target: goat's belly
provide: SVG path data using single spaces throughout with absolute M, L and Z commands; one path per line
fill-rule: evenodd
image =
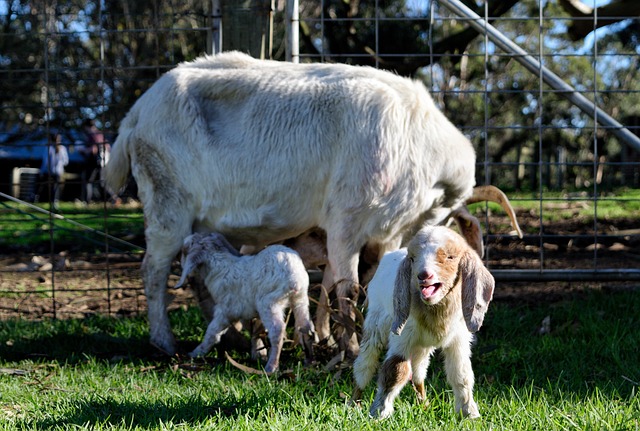
M 292 210 L 288 212 L 283 210 L 279 215 L 272 210 L 266 211 L 259 209 L 249 210 L 241 212 L 228 212 L 218 217 L 204 218 L 195 222 L 194 231 L 216 231 L 221 233 L 233 244 L 241 244 L 264 245 L 297 236 L 315 226 L 314 221 L 301 218 L 291 218 L 291 214 L 296 211 Z

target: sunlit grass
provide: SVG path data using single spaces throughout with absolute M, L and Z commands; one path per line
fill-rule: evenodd
M 53 244 L 57 250 L 75 249 L 99 253 L 104 252 L 104 247 L 106 235 L 131 241 L 132 239 L 139 242 L 143 235 L 144 224 L 142 211 L 139 205 L 125 205 L 118 207 L 107 207 L 102 204 L 93 204 L 85 206 L 67 202 L 61 202 L 55 211 L 46 203 L 34 205 L 20 204 L 12 202 L 0 202 L 0 245 L 4 247 L 19 248 L 41 247 L 45 248 Z M 113 250 L 139 251 L 139 248 L 120 243 L 111 241 L 111 246 Z
M 410 387 L 405 387 L 396 403 L 396 414 L 386 421 L 371 421 L 366 413 L 374 391 L 373 383 L 365 393 L 362 409 L 348 405 L 353 383 L 350 368 L 325 370 L 321 364 L 311 368 L 302 367 L 300 351 L 287 349 L 281 375 L 268 377 L 243 374 L 212 352 L 206 361 L 163 357 L 147 344 L 147 326 L 144 318 L 118 319 L 96 317 L 78 320 L 32 322 L 11 320 L 0 324 L 0 430 L 32 429 L 141 430 L 156 429 L 285 430 L 385 430 L 389 429 L 488 430 L 587 430 L 591 429 L 636 430 L 640 428 L 640 350 L 639 314 L 640 292 L 632 290 L 618 291 L 588 291 L 561 302 L 530 304 L 495 302 L 491 307 L 474 348 L 475 395 L 483 417 L 475 421 L 462 420 L 453 414 L 453 396 L 446 381 L 440 356 L 435 357 L 427 381 L 428 409 L 418 406 Z M 196 309 L 174 311 L 171 316 L 175 331 L 182 343 L 197 343 L 205 324 Z M 549 334 L 539 334 L 540 323 L 547 315 L 551 322 Z M 240 361 L 254 366 L 246 352 L 229 352 Z

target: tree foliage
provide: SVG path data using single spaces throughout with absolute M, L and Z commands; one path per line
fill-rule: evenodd
M 87 1 L 71 0 L 16 0 L 6 2 L 7 11 L 0 16 L 3 36 L 0 40 L 0 101 L 2 108 L 2 120 L 6 125 L 37 126 L 50 122 L 57 127 L 77 127 L 84 118 L 97 118 L 104 127 L 113 127 L 145 89 L 163 73 L 178 62 L 191 59 L 204 52 L 206 43 L 207 15 L 201 2 L 190 0 L 178 3 L 170 1 L 144 2 L 132 2 L 124 0 Z
M 473 139 L 481 159 L 488 158 L 479 168 L 479 179 L 524 188 L 586 185 L 598 159 L 611 164 L 603 166 L 605 181 L 637 185 L 637 163 L 629 175 L 616 168 L 616 163 L 635 160 L 639 156 L 559 95 L 540 83 L 540 77 L 525 70 L 513 57 L 506 56 L 462 20 L 428 1 L 382 0 L 300 0 L 302 61 L 332 61 L 375 66 L 424 80 L 447 115 Z M 164 0 L 133 2 L 125 0 L 8 0 L 0 3 L 0 87 L 1 125 L 8 130 L 27 130 L 45 125 L 76 128 L 84 118 L 95 118 L 104 129 L 114 131 L 133 102 L 163 73 L 181 61 L 190 60 L 205 52 L 210 29 L 208 2 Z M 574 26 L 586 19 L 566 6 L 581 3 L 577 0 L 488 0 L 463 0 L 466 5 L 488 20 L 506 35 L 579 90 L 622 123 L 640 124 L 640 93 L 633 87 L 639 80 L 640 20 L 616 20 L 586 36 L 575 37 Z M 283 60 L 284 14 L 281 0 L 275 14 L 274 59 Z M 602 22 L 606 8 L 591 11 Z M 634 2 L 614 0 L 617 6 Z

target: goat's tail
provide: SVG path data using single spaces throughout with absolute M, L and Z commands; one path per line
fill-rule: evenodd
M 126 186 L 131 168 L 130 155 L 130 149 L 132 128 L 128 127 L 123 123 L 118 136 L 112 148 L 109 160 L 102 172 L 102 177 L 108 190 L 114 193 L 118 193 Z M 125 122 L 130 121 L 126 117 Z

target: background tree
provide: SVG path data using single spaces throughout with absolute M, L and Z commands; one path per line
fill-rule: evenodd
M 473 139 L 480 154 L 489 157 L 479 168 L 479 182 L 487 180 L 508 187 L 540 188 L 540 179 L 545 178 L 544 187 L 585 187 L 593 169 L 593 160 L 605 160 L 601 178 L 614 184 L 638 185 L 637 166 L 625 175 L 616 167 L 619 162 L 636 160 L 636 154 L 559 95 L 540 84 L 540 80 L 469 27 L 467 23 L 438 6 L 432 25 L 431 2 L 396 0 L 301 0 L 301 52 L 304 61 L 333 61 L 364 65 L 373 65 L 424 80 L 447 115 Z M 101 128 L 114 132 L 131 105 L 162 73 L 205 52 L 208 36 L 209 3 L 198 1 L 155 0 L 151 2 L 132 2 L 124 0 L 0 0 L 0 120 L 5 129 L 26 131 L 45 124 L 68 128 L 78 127 L 83 118 L 96 118 Z M 619 20 L 636 12 L 638 1 L 614 0 L 593 10 L 581 8 L 579 0 L 489 0 L 486 6 L 490 21 L 502 32 L 549 67 L 623 123 L 640 124 L 640 95 L 632 90 L 638 79 L 640 20 Z M 274 58 L 283 60 L 283 0 L 275 13 Z M 595 14 L 608 26 L 597 30 L 597 38 L 574 30 L 578 23 L 594 23 L 586 18 Z M 466 5 L 484 17 L 485 1 L 463 0 Z M 606 14 L 614 7 L 624 7 L 629 15 L 620 14 L 607 21 Z
M 96 118 L 102 127 L 113 128 L 141 93 L 163 73 L 179 62 L 191 59 L 203 53 L 206 45 L 207 17 L 203 2 L 191 0 L 178 3 L 167 0 L 157 0 L 153 2 L 130 2 L 123 0 L 87 1 L 71 0 L 16 0 L 5 2 L 7 12 L 0 14 L 0 24 L 3 35 L 0 39 L 0 103 L 2 107 L 2 121 L 9 126 L 19 124 L 26 128 L 50 122 L 57 127 L 78 127 L 84 118 Z

